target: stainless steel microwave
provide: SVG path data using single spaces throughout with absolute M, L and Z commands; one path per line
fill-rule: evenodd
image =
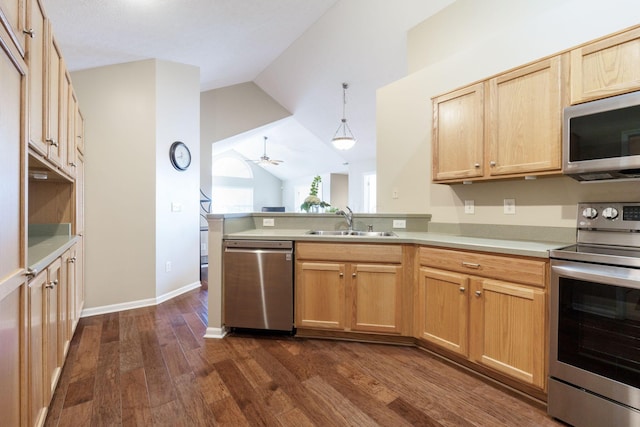
M 593 182 L 597 181 L 629 179 L 640 179 L 640 91 L 566 107 L 563 113 L 563 173 L 579 181 Z

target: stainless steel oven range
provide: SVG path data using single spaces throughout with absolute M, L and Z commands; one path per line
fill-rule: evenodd
M 640 426 L 640 203 L 582 203 L 578 204 L 577 245 L 550 251 L 551 264 L 548 414 L 574 426 Z

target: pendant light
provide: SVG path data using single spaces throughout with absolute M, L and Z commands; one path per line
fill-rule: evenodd
M 342 86 L 343 90 L 343 115 L 341 121 L 341 123 L 336 131 L 332 140 L 334 147 L 339 150 L 348 150 L 352 148 L 355 144 L 356 140 L 347 123 L 346 114 L 346 91 L 348 88 L 348 84 L 343 82 Z

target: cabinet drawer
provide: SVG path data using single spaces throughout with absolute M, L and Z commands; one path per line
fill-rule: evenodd
M 296 259 L 307 259 L 323 261 L 364 262 L 402 263 L 402 245 L 376 244 L 367 244 L 349 243 L 341 244 L 333 242 L 331 243 L 296 243 Z
M 485 277 L 498 279 L 542 287 L 546 286 L 547 263 L 543 261 L 525 258 L 478 253 L 434 248 L 421 247 L 419 251 L 419 259 L 420 265 Z

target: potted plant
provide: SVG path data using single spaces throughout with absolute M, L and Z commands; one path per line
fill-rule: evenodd
M 321 182 L 321 177 L 318 175 L 313 178 L 310 189 L 310 194 L 305 198 L 304 202 L 300 207 L 302 211 L 309 212 L 320 212 L 320 208 L 325 208 L 330 206 L 330 204 L 326 202 L 321 200 L 318 196 L 318 187 Z

